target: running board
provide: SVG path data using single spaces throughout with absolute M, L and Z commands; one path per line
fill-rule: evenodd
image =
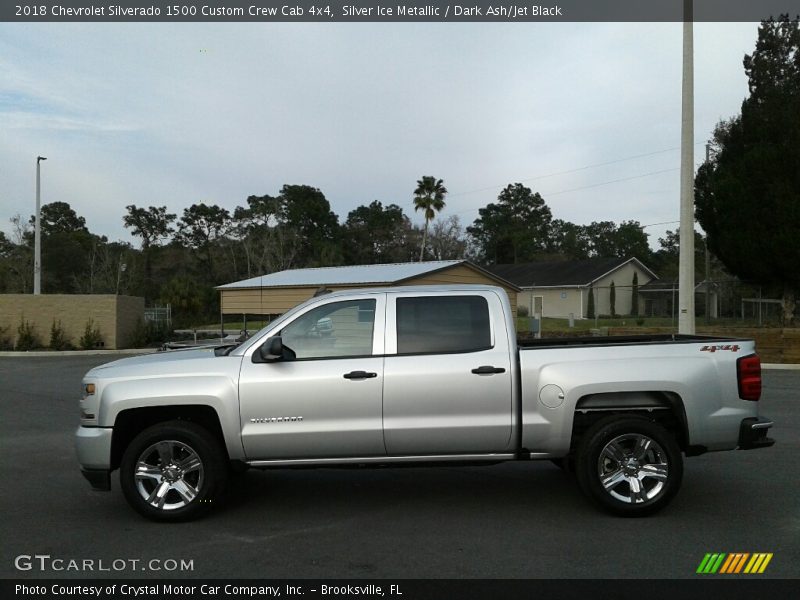
M 330 458 L 294 459 L 262 460 L 246 461 L 249 466 L 256 467 L 300 466 L 304 465 L 313 466 L 367 464 L 382 464 L 416 462 L 444 462 L 467 461 L 504 461 L 517 459 L 514 453 L 504 453 L 502 454 L 477 454 L 401 456 L 357 457 Z

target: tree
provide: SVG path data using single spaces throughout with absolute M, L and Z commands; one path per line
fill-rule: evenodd
M 650 264 L 663 280 L 674 280 L 678 278 L 679 268 L 679 228 L 675 231 L 667 230 L 665 237 L 659 239 L 660 249 L 650 255 Z M 704 251 L 706 240 L 699 232 L 695 231 L 695 277 L 696 281 L 704 280 Z M 712 257 L 712 265 L 717 272 L 720 267 L 716 259 Z
M 214 242 L 220 240 L 228 231 L 230 224 L 230 214 L 228 210 L 215 205 L 209 205 L 203 203 L 192 205 L 184 210 L 184 214 L 179 222 L 179 229 L 177 237 L 180 242 L 191 248 L 204 252 L 208 271 L 211 280 L 215 280 L 215 272 L 212 247 Z
M 461 225 L 460 218 L 456 215 L 452 215 L 445 219 L 440 219 L 434 222 L 431 233 L 428 239 L 428 245 L 432 255 L 435 260 L 452 260 L 465 258 L 468 244 L 465 238 L 465 233 Z
M 4 292 L 15 293 L 28 293 L 32 291 L 33 277 L 33 237 L 30 223 L 19 214 L 15 214 L 10 220 L 12 227 L 12 236 L 6 249 L 6 261 L 7 269 L 5 274 L 6 280 Z
M 329 266 L 341 263 L 340 227 L 338 217 L 331 209 L 328 201 L 319 189 L 306 185 L 284 185 L 278 197 L 279 219 L 289 230 L 294 232 L 299 236 L 298 261 L 302 266 Z
M 67 202 L 54 202 L 43 205 L 40 210 L 40 214 L 42 223 L 41 233 L 43 237 L 59 233 L 64 233 L 68 234 L 76 232 L 81 232 L 88 233 L 85 219 L 77 214 Z M 35 216 L 31 216 L 30 222 L 35 225 Z
M 206 287 L 201 287 L 196 278 L 183 275 L 172 277 L 162 288 L 160 299 L 162 303 L 171 305 L 173 312 L 173 324 L 177 327 L 188 327 L 210 317 L 214 314 L 213 306 L 218 296 L 213 289 Z
M 541 195 L 520 184 L 508 184 L 498 196 L 498 202 L 479 209 L 479 218 L 466 230 L 474 239 L 484 260 L 488 262 L 501 263 L 513 263 L 530 261 L 548 249 L 550 228 L 552 214 Z
M 595 305 L 594 292 L 594 288 L 590 286 L 588 290 L 587 316 L 590 320 L 595 318 Z
M 740 115 L 717 125 L 713 138 L 713 158 L 699 169 L 695 181 L 696 217 L 707 234 L 709 248 L 733 274 L 743 279 L 782 289 L 784 322 L 788 325 L 794 319 L 795 294 L 800 284 L 800 245 L 796 242 L 800 227 L 800 23 L 783 15 L 779 20 L 762 21 L 755 50 L 752 55 L 745 55 L 743 63 L 748 79 L 750 96 L 743 101 Z
M 548 251 L 568 259 L 576 260 L 585 259 L 590 256 L 591 246 L 591 241 L 586 227 L 558 219 L 552 220 L 548 240 Z
M 617 228 L 615 223 L 611 221 L 602 221 L 600 222 L 594 222 L 586 226 L 586 230 L 590 246 L 590 257 L 596 257 L 609 258 L 617 256 L 616 233 Z
M 651 254 L 651 252 L 648 241 L 648 234 L 644 230 L 639 222 L 631 220 L 621 222 L 617 228 L 614 236 L 615 240 L 615 256 L 622 258 L 637 258 L 642 261 L 647 261 Z
M 437 179 L 432 176 L 424 176 L 417 182 L 417 186 L 414 192 L 414 207 L 415 211 L 423 210 L 425 221 L 423 238 L 420 250 L 420 255 L 419 262 L 423 260 L 426 244 L 429 224 L 435 217 L 445 206 L 444 197 L 448 193 L 443 183 L 443 179 Z
M 595 257 L 610 258 L 614 257 L 623 258 L 635 257 L 641 260 L 647 260 L 651 253 L 647 239 L 647 235 L 638 221 L 624 221 L 619 225 L 611 221 L 603 221 L 601 222 L 593 222 L 585 228 L 589 246 L 589 257 Z
M 291 268 L 296 260 L 300 250 L 300 238 L 297 232 L 291 229 L 283 220 L 280 198 L 268 195 L 258 196 L 252 195 L 247 198 L 247 208 L 239 206 L 234 211 L 231 233 L 242 249 L 245 260 L 245 269 L 243 274 L 247 277 Z
M 67 202 L 53 202 L 42 206 L 40 211 L 41 221 L 42 256 L 42 290 L 54 293 L 75 293 L 90 270 L 90 261 L 92 244 L 95 237 L 87 230 L 85 218 L 77 214 Z M 29 222 L 35 226 L 35 216 L 31 216 Z
M 176 220 L 176 214 L 168 213 L 166 206 L 157 207 L 151 206 L 147 209 L 140 208 L 135 205 L 128 205 L 125 210 L 129 213 L 123 216 L 123 223 L 125 228 L 130 228 L 133 235 L 140 238 L 144 263 L 144 287 L 145 295 L 149 300 L 152 296 L 153 281 L 152 276 L 152 256 L 151 248 L 169 237 L 175 230 L 170 226 Z
M 14 245 L 7 238 L 4 232 L 0 231 L 0 293 L 6 293 L 9 291 L 10 283 L 10 262 L 14 249 Z
M 176 220 L 176 214 L 168 213 L 166 206 L 157 207 L 151 206 L 147 209 L 140 208 L 135 205 L 129 205 L 125 207 L 129 214 L 123 216 L 124 228 L 130 228 L 133 235 L 142 239 L 142 249 L 146 250 L 168 238 L 170 234 L 174 233 L 174 229 L 170 225 Z
M 639 293 L 638 272 L 635 271 L 633 275 L 632 282 L 631 312 L 631 316 L 639 316 Z
M 403 253 L 406 237 L 408 219 L 399 205 L 391 204 L 384 207 L 380 201 L 376 200 L 366 206 L 360 206 L 350 212 L 344 225 L 344 234 L 348 242 L 344 247 L 344 257 L 347 264 L 376 264 L 400 261 L 408 258 Z
M 88 268 L 87 272 L 80 277 L 75 279 L 75 290 L 79 293 L 86 293 L 125 294 L 134 288 L 133 281 L 137 273 L 136 268 L 136 254 L 130 244 L 123 242 L 109 242 L 105 236 L 92 235 L 91 249 Z

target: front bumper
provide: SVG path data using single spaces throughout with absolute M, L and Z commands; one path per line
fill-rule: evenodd
M 87 427 L 79 426 L 75 434 L 75 444 L 78 460 L 83 474 L 91 484 L 94 489 L 103 490 L 110 490 L 110 484 L 112 428 L 94 427 Z
M 773 426 L 773 422 L 763 417 L 752 417 L 743 419 L 740 426 L 738 445 L 738 449 L 753 449 L 767 447 L 771 446 L 775 444 L 775 440 L 771 438 L 767 437 L 768 430 Z

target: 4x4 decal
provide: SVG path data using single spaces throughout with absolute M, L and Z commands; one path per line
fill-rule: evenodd
M 729 345 L 705 345 L 699 350 L 713 353 L 717 351 L 727 351 L 738 352 L 741 347 L 737 344 Z

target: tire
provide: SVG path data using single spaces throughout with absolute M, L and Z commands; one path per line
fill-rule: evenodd
M 194 423 L 178 420 L 157 424 L 148 428 L 135 437 L 123 454 L 120 466 L 120 485 L 126 500 L 141 515 L 156 521 L 184 521 L 198 518 L 210 510 L 224 488 L 227 475 L 227 456 L 219 441 L 204 428 Z
M 664 508 L 672 499 L 680 488 L 683 471 L 682 454 L 674 436 L 662 426 L 645 418 L 619 415 L 599 421 L 588 430 L 579 444 L 576 465 L 576 476 L 583 492 L 604 509 L 619 516 L 636 517 L 650 515 Z

